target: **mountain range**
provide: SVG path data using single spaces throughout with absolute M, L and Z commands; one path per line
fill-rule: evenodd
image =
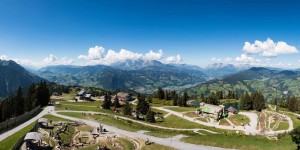
M 31 73 L 27 71 L 21 66 L 13 61 L 4 61 L 0 60 L 0 97 L 3 97 L 15 91 L 19 86 L 23 87 L 27 87 L 34 82 L 38 82 L 43 79 L 65 85 L 75 85 L 89 87 L 98 87 L 110 90 L 120 90 L 129 89 L 145 93 L 150 93 L 154 91 L 159 87 L 167 89 L 181 91 L 187 89 L 190 96 L 195 97 L 202 93 L 208 94 L 213 91 L 223 91 L 226 93 L 230 90 L 235 90 L 239 96 L 246 91 L 252 92 L 257 91 L 261 91 L 268 100 L 275 98 L 277 88 L 277 97 L 283 96 L 283 91 L 288 91 L 289 95 L 300 96 L 300 90 L 298 85 L 300 84 L 300 71 L 296 70 L 283 70 L 274 68 L 270 68 L 243 66 L 237 66 L 228 64 L 216 63 L 204 68 L 196 66 L 184 64 L 165 64 L 159 61 L 151 60 L 128 60 L 110 65 L 78 66 L 62 65 L 45 67 Z
M 120 63 L 115 63 L 109 66 L 102 65 L 88 66 L 51 66 L 39 69 L 36 73 L 40 76 L 48 80 L 61 84 L 70 85 L 74 85 L 100 87 L 106 89 L 112 90 L 123 89 L 129 89 L 134 90 L 140 92 L 150 93 L 154 91 L 158 87 L 167 87 L 171 86 L 176 87 L 186 86 L 191 84 L 200 83 L 207 81 L 208 77 L 199 69 L 193 69 L 180 65 L 164 64 L 159 61 L 151 60 L 147 61 L 143 60 L 127 60 Z
M 242 94 L 246 91 L 251 92 L 257 91 L 261 91 L 267 100 L 273 99 L 277 97 L 293 95 L 294 96 L 300 96 L 300 91 L 299 87 L 300 81 L 300 72 L 298 71 L 284 70 L 274 69 L 259 67 L 255 67 L 233 74 L 225 76 L 219 79 L 211 80 L 205 83 L 199 84 L 198 86 L 186 89 L 191 96 L 199 96 L 200 93 L 203 93 L 208 96 L 210 92 L 222 91 L 226 93 L 231 90 L 236 91 L 239 97 Z M 284 95 L 282 91 L 288 91 L 288 95 Z
M 0 98 L 3 97 L 4 97 L 15 91 L 19 87 L 26 88 L 30 86 L 33 82 L 37 83 L 39 82 L 43 79 L 38 76 L 34 75 L 34 74 L 27 71 L 21 66 L 13 61 L 8 61 L 0 60 Z

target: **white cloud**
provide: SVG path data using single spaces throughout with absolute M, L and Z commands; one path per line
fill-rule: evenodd
M 215 57 L 211 58 L 211 61 L 214 62 L 219 62 L 217 63 L 221 62 L 224 63 L 228 63 L 232 62 L 233 59 L 229 57 L 225 58 L 218 58 Z
M 74 62 L 73 59 L 69 59 L 66 57 L 61 58 L 57 58 L 55 55 L 51 54 L 50 53 L 49 57 L 46 57 L 43 61 L 41 65 L 43 66 L 52 65 L 69 65 L 73 63 Z
M 48 64 L 48 63 L 52 63 L 57 61 L 57 57 L 51 54 L 50 55 L 50 56 L 45 58 L 43 61 L 44 62 Z
M 78 59 L 85 60 L 87 60 L 89 65 L 102 64 L 109 65 L 113 63 L 120 62 L 124 61 L 128 59 L 135 60 L 139 59 L 148 60 L 157 60 L 166 63 L 181 63 L 182 61 L 180 55 L 174 56 L 170 56 L 165 59 L 163 56 L 163 52 L 164 51 L 160 50 L 157 52 L 155 52 L 151 50 L 147 53 L 143 54 L 133 52 L 129 50 L 123 49 L 122 49 L 118 52 L 117 52 L 113 50 L 108 50 L 106 54 L 104 52 L 104 48 L 102 47 L 97 46 L 94 48 L 90 48 L 88 52 L 88 55 L 82 55 L 78 56 Z
M 260 54 L 261 56 L 270 57 L 276 57 L 277 55 L 284 54 L 292 54 L 297 53 L 299 52 L 295 46 L 291 46 L 286 43 L 287 42 L 280 41 L 276 43 L 273 40 L 269 38 L 265 41 L 261 41 L 257 40 L 252 44 L 249 42 L 245 42 L 245 44 L 243 48 L 243 51 L 247 54 Z
M 210 60 L 213 62 L 220 62 L 221 60 L 221 58 L 218 58 L 214 57 Z
M 169 63 L 176 63 L 177 64 L 182 62 L 181 56 L 179 55 L 175 56 L 177 57 L 171 56 L 167 57 L 166 61 L 164 62 Z
M 109 50 L 108 52 L 102 60 L 105 64 L 111 64 L 111 63 L 123 61 L 128 59 L 132 59 L 134 60 L 142 58 L 142 54 L 135 53 L 128 50 L 122 49 L 118 52 L 116 52 L 112 50 Z
M 8 56 L 4 55 L 0 55 L 0 59 L 5 60 L 12 60 L 21 65 L 35 68 L 39 68 L 51 65 L 70 65 L 74 63 L 73 59 L 70 59 L 66 57 L 61 58 L 57 58 L 55 55 L 51 54 L 50 55 L 46 57 L 41 61 L 35 61 L 27 59 L 9 58 Z
M 95 46 L 95 48 L 89 48 L 88 53 L 88 55 L 82 55 L 78 56 L 79 59 L 84 60 L 92 60 L 90 59 L 94 60 L 97 60 L 103 57 L 103 52 L 104 54 L 105 50 L 103 47 Z
M 160 49 L 157 53 L 152 51 L 151 49 L 149 52 L 145 54 L 144 58 L 148 60 L 161 60 L 163 57 L 163 51 L 161 50 Z
M 253 65 L 257 65 L 260 63 L 258 62 L 262 62 L 258 59 L 256 59 L 252 57 L 250 57 L 245 54 L 241 54 L 241 56 L 235 58 L 235 60 L 237 63 L 248 64 Z
M 7 55 L 0 55 L 0 59 L 3 60 L 8 60 L 8 59 Z
M 229 57 L 228 57 L 224 59 L 224 62 L 228 63 L 232 61 L 233 59 Z

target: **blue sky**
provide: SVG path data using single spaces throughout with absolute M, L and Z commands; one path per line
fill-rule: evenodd
M 66 64 L 82 65 L 89 64 L 107 64 L 129 58 L 156 59 L 169 63 L 188 63 L 203 66 L 216 62 L 221 62 L 237 64 L 244 63 L 255 65 L 263 65 L 290 68 L 300 68 L 300 55 L 298 51 L 300 47 L 300 10 L 300 1 L 281 1 L 267 0 L 263 1 L 247 0 L 209 0 L 205 1 L 197 0 L 133 0 L 129 1 L 121 0 L 27 0 L 1 0 L 0 5 L 0 59 L 12 59 L 24 65 L 38 67 L 49 65 Z M 249 42 L 252 47 L 244 48 L 245 42 Z M 255 44 L 256 40 L 261 42 Z

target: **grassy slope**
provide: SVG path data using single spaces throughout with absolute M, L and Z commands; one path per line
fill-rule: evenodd
M 192 111 L 196 111 L 196 108 L 194 107 L 164 107 L 167 109 L 172 110 L 178 112 L 183 112 Z
M 247 124 L 250 122 L 249 118 L 243 115 L 239 114 L 233 114 L 235 115 L 231 115 L 227 118 L 236 126 L 241 126 L 242 124 L 246 125 Z
M 23 136 L 25 135 L 34 127 L 35 123 L 35 122 L 27 126 L 18 132 L 12 135 L 0 142 L 0 150 L 7 150 L 12 149 L 12 148 L 16 142 L 18 140 Z
M 34 127 L 35 123 L 35 122 L 27 126 L 18 132 L 10 136 L 4 140 L 0 142 L 0 150 L 7 150 L 12 148 L 18 139 L 19 139 L 23 136 L 25 135 Z M 50 120 L 57 121 L 71 121 L 69 120 L 60 118 L 55 116 L 50 115 L 46 115 L 42 117 L 45 118 L 46 118 Z
M 212 135 L 206 136 L 200 135 L 196 135 L 184 138 L 183 139 L 184 143 L 185 142 L 196 144 L 206 145 L 220 147 L 224 147 L 234 149 L 256 150 L 267 150 L 265 149 L 272 150 L 287 150 L 296 149 L 297 146 L 292 141 L 290 136 L 286 136 L 283 138 L 277 141 L 271 141 L 265 138 L 266 137 L 251 136 L 239 135 L 233 134 L 235 135 Z
M 288 149 L 295 149 L 296 145 L 292 142 L 290 136 L 286 136 L 278 141 L 268 141 L 265 137 L 253 136 L 249 136 L 234 134 L 231 132 L 224 133 L 226 132 L 221 132 L 226 134 L 210 135 L 212 134 L 201 135 L 195 134 L 191 132 L 187 131 L 174 131 L 162 130 L 145 126 L 138 124 L 134 123 L 130 123 L 126 121 L 117 120 L 106 116 L 97 115 L 93 115 L 97 120 L 106 124 L 112 125 L 124 130 L 133 131 L 145 130 L 152 131 L 147 133 L 147 134 L 159 137 L 163 137 L 167 138 L 181 134 L 189 136 L 182 140 L 189 143 L 205 145 L 222 147 L 238 149 Z M 60 114 L 62 114 L 76 117 L 78 115 L 79 118 L 87 118 L 91 116 L 89 116 L 82 116 L 79 112 L 77 115 L 74 113 L 64 113 L 66 112 Z

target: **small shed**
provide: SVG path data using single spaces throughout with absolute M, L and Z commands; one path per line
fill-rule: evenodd
M 229 113 L 237 114 L 238 113 L 237 109 L 231 106 L 226 109 Z
M 61 96 L 59 93 L 55 92 L 51 95 L 57 97 Z
M 38 118 L 38 123 L 48 123 L 48 119 L 46 118 L 40 118 L 39 120 Z
M 83 96 L 87 93 L 86 92 L 85 90 L 81 90 L 81 91 L 77 93 L 77 96 Z
M 42 139 L 42 134 L 37 132 L 30 132 L 28 133 L 27 133 L 24 139 L 25 140 L 32 140 L 41 141 Z
M 42 128 L 43 126 L 44 128 L 44 124 L 42 123 L 45 123 L 48 128 L 48 124 L 49 120 L 46 118 L 40 118 L 39 120 L 38 118 L 38 122 Z
M 92 96 L 92 94 L 85 94 L 84 96 L 84 100 L 91 100 Z
M 216 105 L 208 104 L 201 102 L 200 105 L 200 109 L 202 113 L 209 114 L 215 119 L 217 120 L 225 114 L 224 111 L 224 106 L 222 105 L 218 105 L 220 106 Z M 197 114 L 197 109 L 196 112 Z

